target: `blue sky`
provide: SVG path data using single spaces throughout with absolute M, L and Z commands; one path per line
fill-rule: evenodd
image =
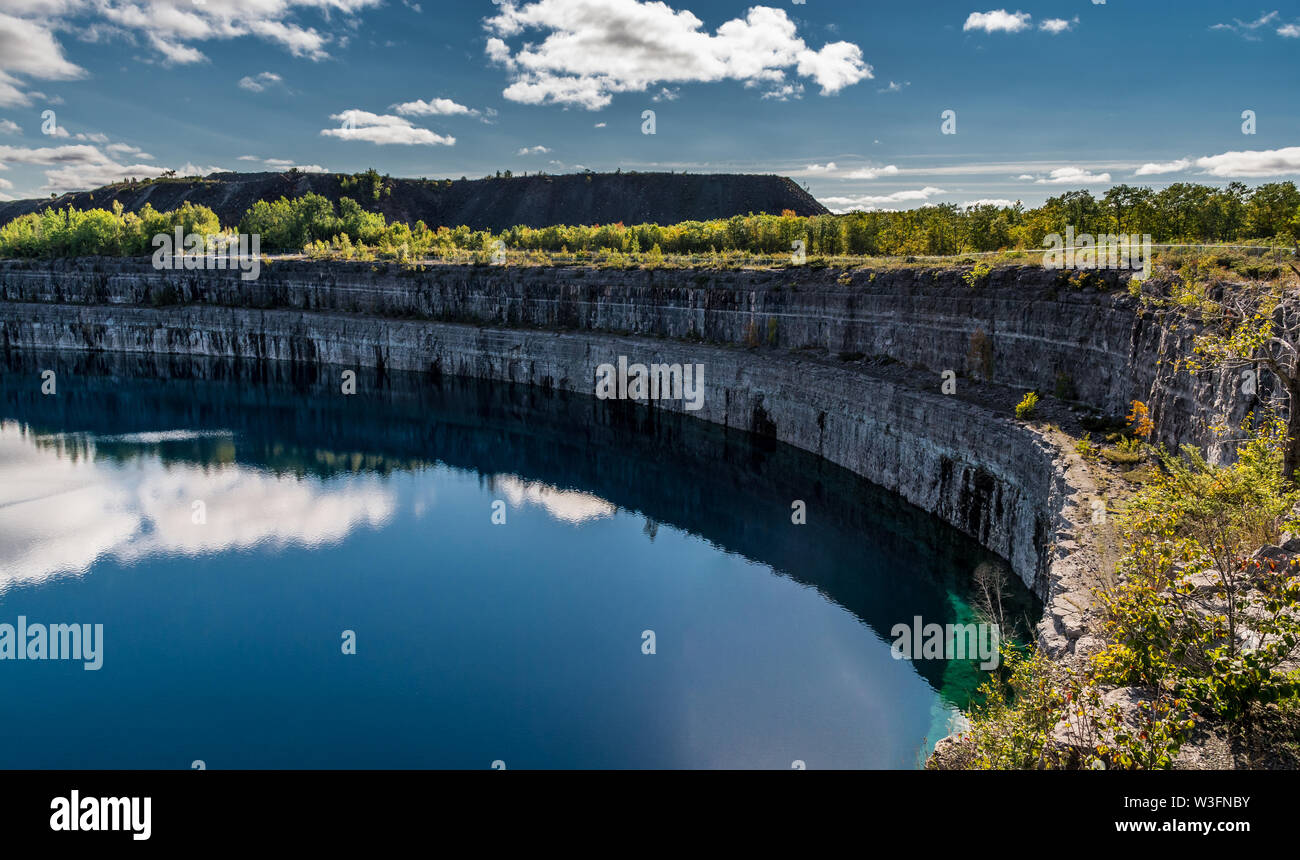
M 1160 187 L 1178 181 L 1261 183 L 1300 176 L 1300 6 L 1208 0 L 1033 0 L 1006 6 L 977 2 L 727 2 L 723 0 L 544 0 L 436 2 L 432 0 L 0 0 L 0 196 L 13 199 L 96 186 L 126 176 L 300 167 L 350 173 L 372 167 L 397 176 L 475 177 L 501 170 L 562 173 L 585 169 L 779 173 L 793 176 L 832 208 L 907 208 L 935 201 L 1021 200 L 1030 206 L 1063 191 L 1128 183 Z M 946 109 L 956 113 L 956 134 L 940 133 Z M 655 111 L 655 135 L 642 134 L 644 110 Z M 1242 134 L 1245 110 L 1255 114 L 1255 134 Z

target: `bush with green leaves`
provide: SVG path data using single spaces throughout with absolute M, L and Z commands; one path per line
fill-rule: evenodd
M 1039 401 L 1039 397 L 1037 393 L 1032 391 L 1025 394 L 1015 408 L 1015 414 L 1018 419 L 1025 420 L 1029 419 L 1033 414 Z
M 1269 416 L 1254 426 L 1250 417 L 1236 461 L 1227 467 L 1210 465 L 1195 449 L 1186 446 L 1179 455 L 1161 452 L 1162 468 L 1132 501 L 1121 524 L 1128 548 L 1119 568 L 1123 581 L 1105 596 L 1108 646 L 1095 663 L 1104 682 L 1169 689 L 1192 700 L 1202 712 L 1233 721 L 1246 716 L 1251 705 L 1272 702 L 1297 692 L 1294 678 L 1278 669 L 1296 652 L 1300 638 L 1300 568 L 1254 555 L 1259 546 L 1275 543 L 1290 521 L 1300 493 L 1281 473 L 1287 432 L 1281 421 Z
M 362 207 L 377 207 L 393 196 L 395 181 L 372 170 L 350 176 L 338 174 L 338 188 L 346 195 L 335 211 L 326 198 L 310 193 L 298 198 L 257 201 L 241 219 L 241 230 L 261 234 L 267 250 L 298 252 L 311 242 L 331 242 L 342 234 L 383 254 L 403 243 L 386 231 L 405 229 L 420 239 L 407 247 L 411 255 L 482 251 L 498 240 L 517 252 L 543 252 L 548 255 L 619 254 L 636 258 L 658 246 L 665 257 L 738 255 L 742 261 L 788 262 L 794 242 L 803 241 L 809 265 L 839 257 L 926 257 L 1019 250 L 1033 256 L 1042 252 L 1044 236 L 1065 232 L 1067 226 L 1096 235 L 1116 233 L 1151 234 L 1156 243 L 1289 240 L 1300 221 L 1300 194 L 1292 182 L 1270 183 L 1251 189 L 1237 182 L 1221 189 L 1178 183 L 1160 191 L 1117 185 L 1099 199 L 1087 191 L 1073 191 L 1047 199 L 1041 207 L 940 204 L 896 212 L 874 211 L 800 217 L 791 212 L 735 215 L 729 218 L 671 224 L 515 226 L 495 234 L 463 227 L 387 224 L 383 215 Z M 0 242 L 0 256 L 65 256 L 81 253 L 141 253 L 136 246 L 115 240 L 112 230 L 88 226 L 89 235 L 70 242 L 52 225 L 38 229 L 43 213 L 28 216 Z M 992 268 L 982 261 L 964 276 L 972 287 L 986 283 Z M 1182 298 L 1189 303 L 1203 298 L 1195 291 Z

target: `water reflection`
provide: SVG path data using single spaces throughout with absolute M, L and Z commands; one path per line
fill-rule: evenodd
M 971 572 L 991 558 L 969 540 L 883 491 L 803 452 L 675 415 L 553 392 L 430 375 L 360 374 L 357 396 L 340 396 L 333 373 L 273 365 L 60 355 L 8 356 L 0 384 L 0 608 L 52 615 L 80 601 L 106 617 L 139 664 L 108 658 L 102 680 L 127 691 L 119 719 L 131 723 L 207 719 L 211 690 L 228 690 L 241 701 L 275 701 L 258 719 L 239 709 L 226 714 L 265 742 L 250 746 L 244 766 L 471 766 L 508 737 L 543 766 L 779 766 L 817 751 L 845 766 L 913 766 L 923 738 L 936 739 L 980 677 L 967 662 L 894 662 L 888 655 L 891 627 L 899 622 L 961 623 L 970 619 Z M 355 676 L 318 643 L 355 625 L 385 657 Z M 322 729 L 311 751 L 296 746 L 303 716 L 335 708 L 375 730 L 343 739 Z M 203 652 L 201 687 L 189 689 L 155 653 L 168 648 Z M 155 766 L 190 742 L 176 728 L 172 752 L 155 739 L 120 761 L 95 759 L 101 766 Z M 213 723 L 207 740 L 237 757 L 247 739 Z M 667 648 L 651 662 L 641 658 L 639 632 L 654 624 Z M 183 691 L 171 714 L 145 693 L 164 681 Z M 490 526 L 488 505 L 499 498 L 510 508 L 509 529 Z M 264 651 L 214 645 L 260 639 L 284 662 L 267 661 Z M 38 392 L 43 367 L 59 372 L 58 396 Z M 41 693 L 51 702 L 76 700 L 84 691 L 53 686 Z M 790 525 L 791 500 L 807 502 L 808 525 Z M 7 676 L 0 672 L 0 694 L 33 694 Z M 8 759 L 0 747 L 0 764 L 44 766 L 59 759 Z M 76 592 L 53 587 L 65 573 L 83 576 Z M 37 730 L 0 719 L 0 733 Z M 203 501 L 206 523 L 194 523 L 195 501 Z M 355 691 L 345 705 L 333 699 L 338 688 Z M 1015 612 L 1035 610 L 1023 592 Z M 792 736 L 801 747 L 780 764 Z
M 232 462 L 234 443 L 232 434 L 171 432 L 126 434 L 95 439 L 82 435 L 40 433 L 10 420 L 0 424 L 0 507 L 0 592 L 18 583 L 36 583 L 60 574 L 82 575 L 103 555 L 124 564 L 162 555 L 197 556 L 263 545 L 316 547 L 337 542 L 357 527 L 380 528 L 394 513 L 395 498 L 378 475 L 335 485 L 323 480 L 289 480 Z M 229 450 L 199 464 L 159 457 L 160 448 L 168 443 L 214 441 L 216 449 Z

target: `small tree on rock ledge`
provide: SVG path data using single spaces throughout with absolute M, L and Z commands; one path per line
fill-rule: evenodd
M 1300 314 L 1283 304 L 1281 289 L 1233 288 L 1225 287 L 1220 301 L 1203 303 L 1196 313 L 1206 331 L 1195 338 L 1194 357 L 1187 361 L 1188 371 L 1195 374 L 1218 368 L 1236 373 L 1245 369 L 1254 375 L 1241 377 L 1240 383 L 1252 394 L 1257 390 L 1260 371 L 1267 371 L 1277 379 L 1286 402 L 1288 440 L 1284 451 L 1283 470 L 1286 476 L 1293 477 L 1300 466 Z

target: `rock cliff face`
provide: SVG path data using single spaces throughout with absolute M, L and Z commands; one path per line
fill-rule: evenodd
M 1167 327 L 1140 309 L 1115 280 L 1110 291 L 1071 290 L 1056 273 L 1032 268 L 1004 268 L 973 288 L 955 271 L 898 270 L 873 274 L 801 269 L 766 271 L 625 271 L 441 266 L 409 271 L 393 264 L 271 263 L 250 283 L 229 272 L 157 272 L 144 260 L 80 260 L 51 263 L 0 262 L 0 349 L 26 352 L 53 349 L 206 356 L 463 375 L 593 394 L 597 367 L 626 355 L 628 362 L 704 365 L 703 407 L 693 416 L 787 442 L 854 471 L 945 520 L 1003 557 L 1047 605 L 1040 637 L 1053 653 L 1068 652 L 1082 631 L 1085 574 L 1096 561 L 1083 538 L 1094 501 L 1073 453 L 1050 430 L 1017 422 L 1008 410 L 940 392 L 943 371 L 955 371 L 960 389 L 985 376 L 1006 390 L 1062 390 L 1107 414 L 1122 415 L 1133 398 L 1150 403 L 1159 441 L 1218 450 L 1208 427 L 1218 416 L 1237 417 L 1256 405 L 1230 377 L 1176 372 L 1172 362 L 1189 348 L 1191 333 Z M 683 412 L 682 401 L 660 400 L 657 408 Z

